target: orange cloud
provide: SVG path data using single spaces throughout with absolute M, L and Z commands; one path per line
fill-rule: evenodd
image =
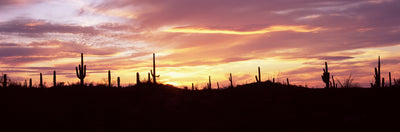
M 251 31 L 243 31 L 223 30 L 214 29 L 198 28 L 174 28 L 163 30 L 165 32 L 187 33 L 195 33 L 214 34 L 226 34 L 243 35 L 262 34 L 272 32 L 284 31 L 303 32 L 314 32 L 318 31 L 322 29 L 321 27 L 311 28 L 306 28 L 308 27 L 303 25 L 299 26 L 285 26 L 280 25 L 276 26 L 273 26 L 259 30 Z
M 37 22 L 33 23 L 28 23 L 24 25 L 27 26 L 32 27 L 40 25 L 44 25 L 45 23 L 40 22 Z

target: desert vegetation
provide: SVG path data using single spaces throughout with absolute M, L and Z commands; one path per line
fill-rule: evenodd
M 84 63 L 83 53 L 81 53 L 81 62 L 76 68 L 76 77 L 80 80 L 79 84 L 75 83 L 69 83 L 66 86 L 64 81 L 57 82 L 56 71 L 53 71 L 53 85 L 49 88 L 60 88 L 83 87 L 95 86 L 93 83 L 89 84 L 85 84 L 86 70 L 86 66 Z M 354 79 L 351 74 L 346 78 L 345 77 L 342 81 L 338 80 L 335 81 L 334 75 L 333 77 L 328 70 L 328 64 L 329 63 L 325 62 L 325 68 L 323 68 L 323 72 L 321 76 L 323 84 L 325 82 L 325 88 L 358 88 L 359 86 L 353 83 Z M 0 78 L 2 88 L 48 88 L 43 84 L 42 73 L 40 73 L 40 78 L 39 83 L 36 87 L 32 85 L 32 80 L 33 79 L 29 78 L 29 86 L 27 81 L 23 84 L 11 81 L 7 74 L 3 74 Z M 391 72 L 389 72 L 389 79 L 387 80 L 389 84 L 385 86 L 385 78 L 381 78 L 381 74 L 380 69 L 381 69 L 380 62 L 380 55 L 378 58 L 378 66 L 374 68 L 375 72 L 373 79 L 375 80 L 374 83 L 371 83 L 371 88 L 397 87 L 398 87 L 398 80 L 391 78 Z M 148 74 L 148 79 L 143 81 L 140 80 L 139 72 L 136 73 L 136 85 L 139 85 L 143 83 L 151 83 L 158 84 L 156 79 L 161 76 L 156 74 L 156 70 L 155 53 L 153 53 L 153 65 L 152 69 Z M 261 73 L 260 66 L 258 68 L 258 75 L 255 75 L 255 82 L 258 83 L 264 82 L 261 79 Z M 229 73 L 229 79 L 230 85 L 220 89 L 234 88 L 233 82 L 233 78 L 232 73 Z M 210 74 L 207 85 L 201 90 L 209 90 L 213 89 L 211 83 L 212 83 Z M 111 73 L 108 69 L 108 75 L 107 86 L 112 89 Z M 121 78 L 118 75 L 117 80 L 117 84 L 116 88 L 128 88 L 132 85 L 126 87 L 122 87 L 120 83 Z M 281 82 L 275 82 L 275 78 L 272 78 L 272 80 L 266 80 L 273 83 L 282 84 Z M 289 78 L 286 78 L 286 85 L 290 85 Z M 191 90 L 195 90 L 193 82 Z M 219 83 L 217 82 L 217 89 L 219 89 Z M 392 80 L 395 83 L 392 86 Z M 105 84 L 103 84 L 96 84 L 101 86 Z
M 192 131 L 253 131 L 257 130 L 290 131 L 353 131 L 376 130 L 393 130 L 390 126 L 382 127 L 388 124 L 390 120 L 398 119 L 400 109 L 395 105 L 400 98 L 396 94 L 400 92 L 400 79 L 393 79 L 393 86 L 389 72 L 389 85 L 384 85 L 384 79 L 380 77 L 380 56 L 378 60 L 378 68 L 375 68 L 375 83 L 371 84 L 371 88 L 358 88 L 354 83 L 351 74 L 342 81 L 334 78 L 328 70 L 327 61 L 323 70 L 321 83 L 325 83 L 326 88 L 314 89 L 301 86 L 291 85 L 287 77 L 285 83 L 275 82 L 275 78 L 271 80 L 261 81 L 261 71 L 260 67 L 253 83 L 234 86 L 234 74 L 230 73 L 228 78 L 230 85 L 224 88 L 220 86 L 217 80 L 217 88 L 211 88 L 211 75 L 209 76 L 208 85 L 200 91 L 193 82 L 190 88 L 177 88 L 173 86 L 160 83 L 155 80 L 161 76 L 156 74 L 155 55 L 153 53 L 153 68 L 148 74 L 148 80 L 141 81 L 138 71 L 136 75 L 136 85 L 126 86 L 120 86 L 120 77 L 117 77 L 117 85 L 113 87 L 111 77 L 112 72 L 108 69 L 108 77 L 107 84 L 101 85 L 85 84 L 86 66 L 83 62 L 83 54 L 81 54 L 81 64 L 76 67 L 76 75 L 80 82 L 75 84 L 65 84 L 56 78 L 56 71 L 53 71 L 53 86 L 47 89 L 43 83 L 41 72 L 39 86 L 35 87 L 30 79 L 23 84 L 14 83 L 6 73 L 1 76 L 2 87 L 0 91 L 0 104 L 6 108 L 0 111 L 6 115 L 1 118 L 8 122 L 8 126 L 16 130 L 26 131 L 32 129 L 43 128 L 55 131 L 92 130 L 96 129 L 107 130 L 120 130 L 124 129 L 136 130 L 140 129 L 152 131 L 170 129 Z M 22 125 L 27 127 L 18 127 Z

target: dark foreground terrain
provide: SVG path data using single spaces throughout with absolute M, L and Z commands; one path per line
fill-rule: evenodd
M 118 131 L 122 130 L 135 131 L 167 131 L 171 130 L 186 131 L 303 131 L 311 132 L 316 131 L 350 131 L 354 132 L 365 131 L 398 131 L 400 116 L 399 112 L 400 88 L 364 89 L 360 88 L 344 89 L 309 89 L 264 82 L 266 83 L 251 84 L 223 90 L 195 91 L 183 90 L 164 85 L 145 84 L 128 88 L 104 88 L 100 87 L 82 88 L 61 88 L 39 89 L 6 88 L 0 89 L 0 115 L 1 124 L 0 131 L 55 131 Z

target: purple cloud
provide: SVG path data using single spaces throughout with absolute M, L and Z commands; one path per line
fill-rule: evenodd
M 42 20 L 38 20 L 23 18 L 17 18 L 17 19 L 0 23 L 0 32 L 7 33 L 14 33 L 31 34 L 36 35 L 34 34 L 40 35 L 44 33 L 65 33 L 80 34 L 78 33 L 89 34 L 94 35 L 99 33 L 100 32 L 93 27 L 84 27 L 75 25 L 59 24 L 55 24 Z

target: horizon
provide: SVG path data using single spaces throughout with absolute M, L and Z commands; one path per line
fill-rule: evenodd
M 84 54 L 84 62 L 87 67 L 87 76 L 84 83 L 103 83 L 107 78 L 107 71 L 111 70 L 113 82 L 120 76 L 122 86 L 136 83 L 136 72 L 140 73 L 142 81 L 147 79 L 147 74 L 152 68 L 152 52 L 156 55 L 157 82 L 169 84 L 182 88 L 193 83 L 200 88 L 205 87 L 211 75 L 212 87 L 216 89 L 216 81 L 223 87 L 229 86 L 229 73 L 232 73 L 234 86 L 249 83 L 256 82 L 254 75 L 258 75 L 257 67 L 261 67 L 261 81 L 274 79 L 278 82 L 285 82 L 288 77 L 291 84 L 306 86 L 313 88 L 323 88 L 324 84 L 321 77 L 325 61 L 329 66 L 329 72 L 340 82 L 352 74 L 355 83 L 361 87 L 368 87 L 373 83 L 374 69 L 377 65 L 378 56 L 381 57 L 382 77 L 387 79 L 390 71 L 394 80 L 400 78 L 400 52 L 400 18 L 396 16 L 399 9 L 400 1 L 393 0 L 317 1 L 308 1 L 304 0 L 289 2 L 276 0 L 262 1 L 255 0 L 245 1 L 224 0 L 220 1 L 206 0 L 202 1 L 188 0 L 184 1 L 174 0 L 169 1 L 159 0 L 99 0 L 57 0 L 53 1 L 43 0 L 2 0 L 0 4 L 0 43 L 0 71 L 13 81 L 22 82 L 32 77 L 34 84 L 38 84 L 39 73 L 43 73 L 43 79 L 47 86 L 51 86 L 53 70 L 57 71 L 57 82 L 79 82 L 74 69 L 80 64 L 80 53 Z

